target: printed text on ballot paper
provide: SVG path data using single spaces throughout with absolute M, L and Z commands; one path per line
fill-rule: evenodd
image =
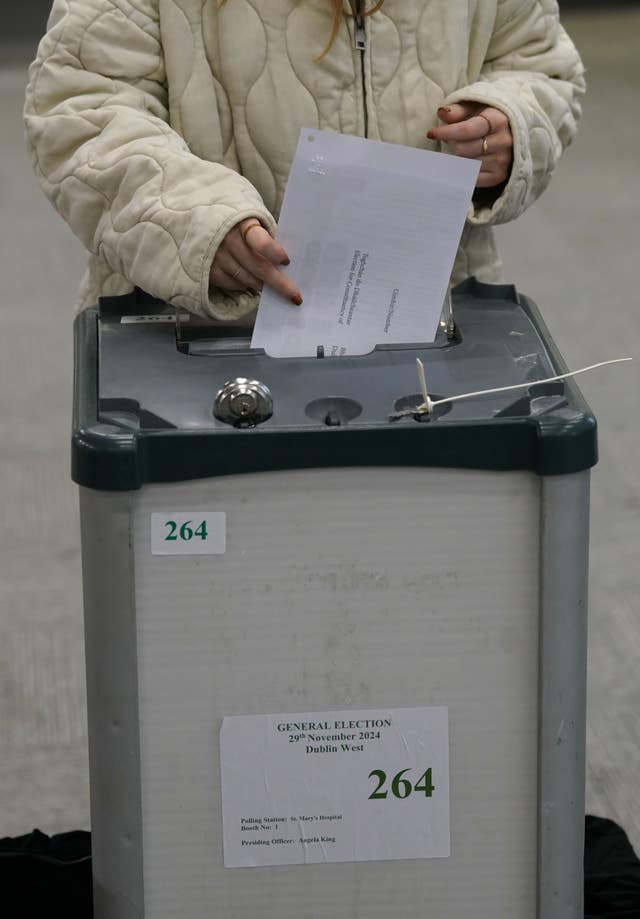
M 418 149 L 316 130 L 302 130 L 293 162 L 279 219 L 277 237 L 290 255 L 291 264 L 283 269 L 303 292 L 304 304 L 297 308 L 267 287 L 263 290 L 251 344 L 275 357 L 315 356 L 320 344 L 328 355 L 365 354 L 381 343 L 433 341 L 479 167 L 478 161 Z

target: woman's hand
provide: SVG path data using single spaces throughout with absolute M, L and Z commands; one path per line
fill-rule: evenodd
M 473 102 L 460 102 L 438 109 L 438 118 L 445 124 L 431 129 L 427 134 L 428 138 L 447 143 L 455 155 L 481 160 L 481 168 L 476 185 L 477 188 L 490 188 L 503 184 L 508 179 L 513 162 L 513 138 L 508 117 L 500 110 Z
M 249 218 L 242 221 L 230 230 L 219 247 L 210 271 L 210 286 L 230 291 L 248 292 L 256 295 L 265 283 L 296 305 L 302 304 L 302 297 L 296 286 L 278 269 L 277 265 L 289 265 L 289 258 L 283 247 L 277 243 L 255 218 Z

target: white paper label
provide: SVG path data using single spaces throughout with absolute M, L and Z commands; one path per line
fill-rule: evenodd
M 121 317 L 121 324 L 152 324 L 175 323 L 177 318 L 176 314 L 155 314 L 127 315 Z M 181 315 L 181 322 L 188 322 L 190 319 L 190 315 Z
M 222 512 L 209 512 L 189 511 L 187 512 L 159 512 L 151 514 L 151 550 L 153 555 L 207 555 L 224 554 L 226 547 L 226 514 Z
M 224 854 L 225 868 L 351 861 L 448 857 L 450 852 L 448 735 L 448 709 L 444 707 L 343 711 L 225 717 L 220 733 Z

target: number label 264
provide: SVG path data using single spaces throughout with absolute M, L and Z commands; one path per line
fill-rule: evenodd
M 202 520 L 197 526 L 192 526 L 193 521 L 190 520 L 186 521 L 179 527 L 177 521 L 169 520 L 163 525 L 169 530 L 165 536 L 165 541 L 177 541 L 178 539 L 186 542 L 190 541 L 194 536 L 206 541 L 208 535 L 206 523 L 206 520 Z
M 226 512 L 193 510 L 189 512 L 155 512 L 151 514 L 151 550 L 153 555 L 217 555 L 226 553 Z
M 408 768 L 400 771 L 392 777 L 390 785 L 391 794 L 398 799 L 405 799 L 414 793 L 422 793 L 426 798 L 431 798 L 435 787 L 432 780 L 432 768 L 427 769 L 414 784 L 410 779 L 404 776 L 412 771 Z M 387 781 L 387 775 L 385 771 L 376 769 L 369 773 L 368 779 L 377 779 L 377 785 L 370 795 L 368 799 L 384 799 L 388 798 Z

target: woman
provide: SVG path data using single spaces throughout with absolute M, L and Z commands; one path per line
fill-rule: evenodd
M 54 0 L 48 31 L 31 66 L 26 106 L 27 135 L 36 171 L 47 196 L 90 251 L 89 269 L 81 289 L 81 306 L 96 301 L 99 295 L 125 293 L 135 285 L 177 306 L 226 320 L 252 314 L 260 285 L 267 283 L 299 305 L 303 295 L 280 269 L 288 255 L 272 238 L 300 127 L 316 127 L 481 159 L 481 172 L 452 276 L 455 282 L 470 274 L 495 281 L 500 271 L 490 226 L 516 218 L 545 189 L 559 156 L 575 134 L 584 79 L 580 57 L 559 22 L 556 0 L 204 0 Z

